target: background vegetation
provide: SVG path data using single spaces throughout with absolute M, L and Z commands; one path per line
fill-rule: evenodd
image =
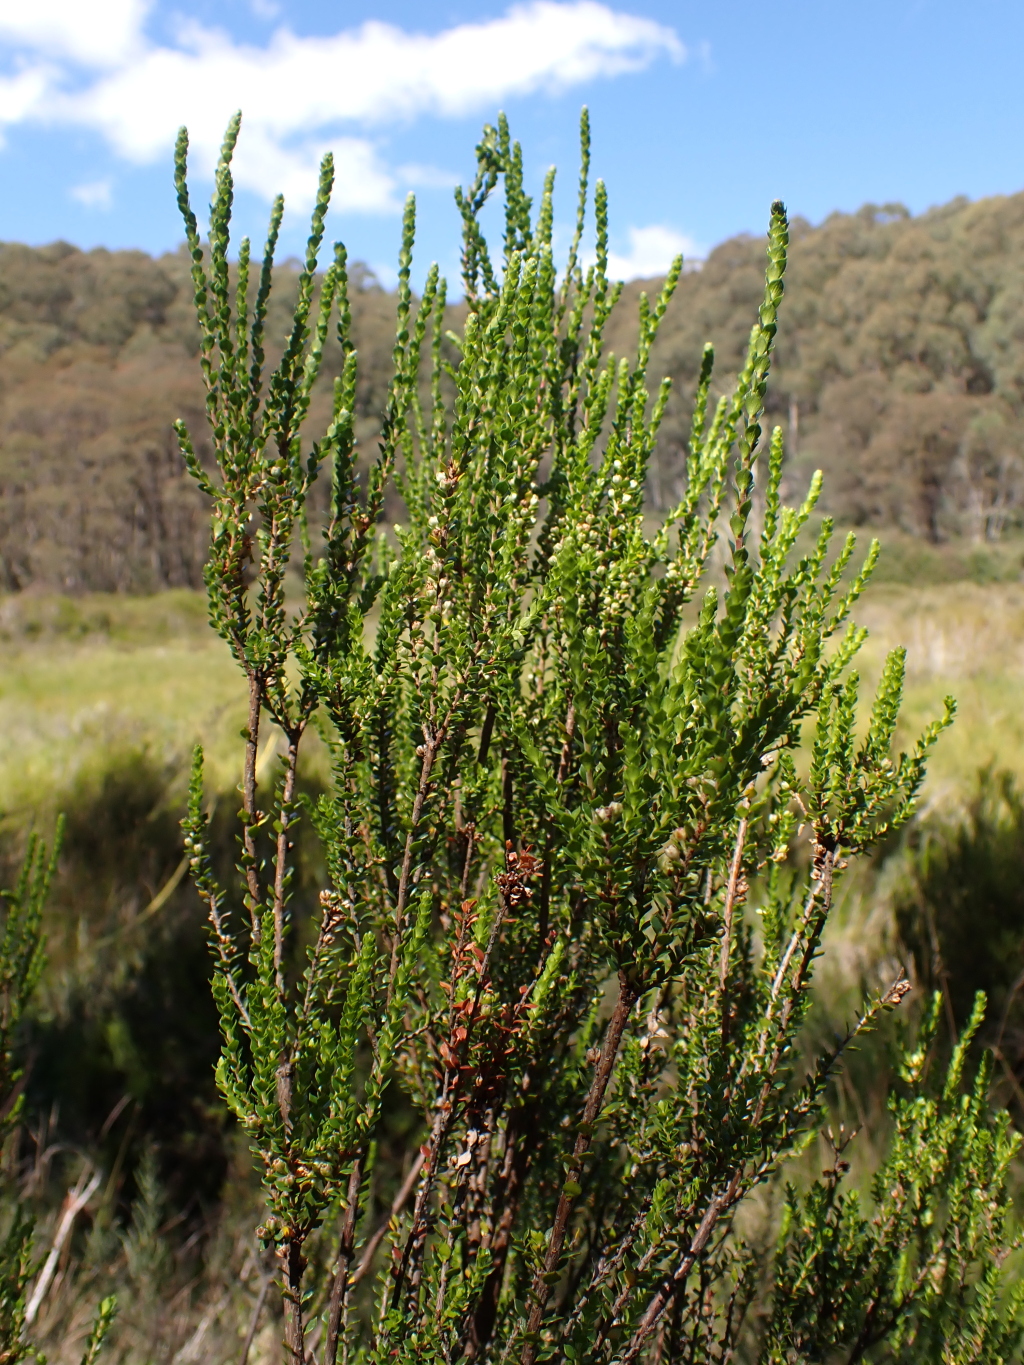
M 268 1268 L 249 1232 L 257 1192 L 244 1151 L 217 1101 L 210 1071 L 218 1047 L 200 905 L 183 879 L 180 828 L 187 754 L 196 738 L 207 748 L 216 856 L 231 867 L 235 737 L 244 719 L 233 662 L 207 626 L 199 584 L 206 545 L 205 512 L 180 469 L 170 420 L 184 415 L 197 436 L 204 429 L 186 258 L 0 246 L 0 658 L 0 862 L 9 885 L 31 829 L 49 830 L 57 809 L 69 819 L 47 922 L 50 961 L 25 1039 L 29 1067 L 24 1131 L 3 1157 L 41 1218 L 37 1251 L 53 1246 L 70 1193 L 98 1169 L 105 1178 L 65 1240 L 35 1330 L 55 1359 L 78 1359 L 99 1293 L 120 1287 L 125 1305 L 112 1348 L 124 1360 L 235 1360 L 254 1322 L 253 1358 L 269 1355 L 280 1332 L 264 1300 Z M 916 733 L 948 690 L 958 695 L 961 716 L 933 754 L 923 813 L 908 837 L 883 851 L 847 893 L 812 1024 L 822 1038 L 844 1028 L 866 984 L 881 981 L 897 959 L 944 992 L 947 1037 L 965 1022 L 976 987 L 993 992 L 986 1042 L 997 1047 L 999 1097 L 1024 1125 L 1024 956 L 1021 951 L 1024 605 L 1018 520 L 1024 492 L 1024 196 L 947 207 L 914 220 L 895 206 L 836 216 L 817 229 L 795 224 L 770 416 L 790 429 L 794 489 L 821 465 L 831 508 L 843 521 L 883 527 L 883 563 L 858 615 L 868 628 L 867 683 L 893 644 L 909 645 L 905 732 Z M 691 389 L 704 339 L 716 338 L 723 384 L 738 362 L 762 287 L 763 242 L 739 238 L 724 244 L 683 280 L 665 320 L 653 368 Z M 366 273 L 351 300 L 361 361 L 357 414 L 363 450 L 372 449 L 388 373 L 395 301 Z M 887 1037 L 853 1059 L 833 1096 L 838 1114 L 868 1129 L 869 1151 L 886 1141 Z M 648 491 L 663 506 L 676 494 L 685 407 L 671 404 Z M 612 324 L 611 349 L 627 350 L 639 285 L 628 286 Z M 313 848 L 301 848 L 299 906 L 318 880 Z M 291 300 L 280 285 L 268 331 L 280 336 Z
M 914 219 L 899 205 L 866 206 L 854 214 L 835 214 L 818 228 L 796 219 L 792 227 L 785 324 L 780 337 L 768 417 L 787 426 L 794 489 L 818 466 L 825 470 L 826 508 L 845 523 L 895 527 L 935 543 L 957 534 L 992 542 L 1018 522 L 1024 491 L 1024 449 L 1019 422 L 1024 402 L 1024 194 L 969 202 L 958 200 Z M 200 501 L 182 469 L 169 424 L 181 416 L 200 434 L 202 401 L 186 254 L 152 258 L 140 252 L 81 251 L 58 242 L 42 248 L 0 244 L 0 587 L 141 592 L 200 584 L 207 535 Z M 701 269 L 686 272 L 669 307 L 654 353 L 651 376 L 677 380 L 651 474 L 649 491 L 656 506 L 667 506 L 677 491 L 689 402 L 705 340 L 715 337 L 721 383 L 738 367 L 761 286 L 761 239 L 738 236 L 713 250 Z M 395 301 L 364 267 L 353 272 L 353 335 L 360 354 L 357 420 L 364 451 L 377 429 L 388 380 Z M 620 356 L 632 346 L 638 292 L 651 282 L 627 285 L 609 327 L 609 346 Z M 272 300 L 267 336 L 281 337 L 293 301 L 285 267 Z M 339 358 L 328 350 L 322 374 L 334 375 Z M 316 398 L 327 405 L 329 385 L 321 384 Z

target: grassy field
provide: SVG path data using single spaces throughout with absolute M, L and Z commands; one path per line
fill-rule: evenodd
M 855 615 L 871 631 L 861 657 L 865 682 L 874 681 L 886 651 L 899 644 L 907 646 L 907 685 L 899 741 L 909 743 L 928 721 L 941 713 L 943 696 L 951 693 L 959 703 L 956 724 L 940 738 L 930 765 L 925 797 L 929 806 L 955 803 L 981 767 L 992 765 L 1024 775 L 1024 710 L 1021 703 L 1024 680 L 1024 584 L 959 582 L 918 586 L 880 584 L 870 589 Z
M 237 745 L 232 742 L 246 716 L 240 675 L 225 646 L 207 626 L 204 599 L 197 593 L 173 592 L 150 598 L 90 596 L 75 599 L 12 597 L 0 603 L 0 811 L 9 816 L 46 805 L 74 780 L 84 766 L 103 761 L 111 752 L 147 748 L 163 762 L 185 761 L 196 740 L 207 748 L 213 780 L 224 786 L 232 781 Z
M 208 628 L 201 594 L 172 592 L 149 598 L 89 596 L 80 598 L 10 597 L 0 602 L 0 811 L 8 815 L 49 804 L 84 765 L 100 761 L 113 750 L 146 747 L 163 760 L 185 760 L 197 739 L 206 746 L 211 779 L 223 789 L 237 780 L 238 731 L 245 719 L 242 680 L 223 643 Z M 883 582 L 872 586 L 855 615 L 871 632 L 860 661 L 866 688 L 875 680 L 886 651 L 899 643 L 908 647 L 908 684 L 901 739 L 905 742 L 941 710 L 943 695 L 951 692 L 959 702 L 958 722 L 940 741 L 932 762 L 926 796 L 928 805 L 955 802 L 979 768 L 991 763 L 1024 774 L 1024 583 L 956 581 L 919 586 Z

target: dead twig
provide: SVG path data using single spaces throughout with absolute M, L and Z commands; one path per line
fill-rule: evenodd
M 86 1183 L 86 1178 L 90 1168 L 86 1167 L 75 1186 L 67 1194 L 58 1221 L 50 1251 L 26 1305 L 25 1324 L 29 1327 L 35 1320 L 55 1274 L 61 1252 L 71 1232 L 75 1219 L 99 1187 L 101 1180 L 101 1172 L 95 1170 Z

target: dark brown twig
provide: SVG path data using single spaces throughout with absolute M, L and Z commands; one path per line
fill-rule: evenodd
M 532 1287 L 533 1306 L 527 1324 L 527 1336 L 521 1357 L 521 1365 L 533 1365 L 537 1353 L 538 1335 L 551 1289 L 547 1279 L 558 1269 L 570 1217 L 577 1195 L 568 1191 L 578 1186 L 594 1125 L 599 1115 L 628 1018 L 640 994 L 624 972 L 620 970 L 618 999 L 607 1028 L 584 1109 L 583 1116 L 561 1191 L 542 1269 L 535 1278 Z

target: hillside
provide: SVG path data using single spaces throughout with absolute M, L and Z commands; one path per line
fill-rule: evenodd
M 812 468 L 824 468 L 827 505 L 843 522 L 896 526 L 934 541 L 956 534 L 995 540 L 1018 515 L 1024 489 L 1024 437 L 1019 426 L 1024 396 L 1024 194 L 969 203 L 961 199 L 913 219 L 900 205 L 866 206 L 854 215 L 834 214 L 817 229 L 798 219 L 792 225 L 790 262 L 769 396 L 770 417 L 787 429 L 789 453 L 801 483 Z M 659 461 L 665 500 L 672 496 L 703 342 L 713 339 L 723 380 L 738 366 L 760 296 L 764 256 L 762 241 L 743 236 L 726 242 L 712 252 L 701 270 L 685 275 L 664 323 L 655 366 L 677 381 Z M 628 343 L 630 306 L 620 308 L 616 351 Z M 623 298 L 626 306 L 649 285 L 630 285 Z
M 1024 195 L 950 204 L 915 218 L 898 205 L 833 215 L 817 229 L 797 219 L 770 398 L 771 417 L 787 428 L 794 492 L 813 466 L 825 468 L 828 507 L 845 523 L 891 526 L 934 541 L 958 534 L 995 540 L 1018 517 L 1024 491 L 1024 443 L 1019 424 L 1024 398 L 1024 200 Z M 182 473 L 170 422 L 183 415 L 201 438 L 203 418 L 186 258 L 178 253 L 154 259 L 137 252 L 80 251 L 61 243 L 38 249 L 0 243 L 0 587 L 145 591 L 199 584 L 206 536 L 203 507 Z M 676 385 L 651 478 L 650 494 L 663 506 L 678 496 L 690 395 L 704 341 L 715 340 L 723 388 L 738 363 L 760 295 L 764 244 L 754 237 L 737 237 L 714 249 L 701 269 L 683 276 L 655 354 L 655 373 L 671 373 Z M 364 445 L 371 447 L 388 372 L 393 299 L 358 268 L 353 296 L 354 332 L 362 363 L 357 412 Z M 609 348 L 620 354 L 630 345 L 637 295 L 652 283 L 628 285 L 612 322 Z M 283 337 L 289 289 L 277 293 L 267 334 Z M 317 405 L 330 401 L 324 383 Z
M 81 251 L 59 243 L 39 249 L 0 243 L 0 589 L 15 590 L 34 585 L 65 590 L 143 591 L 200 584 L 208 531 L 205 507 L 183 470 L 171 422 L 183 416 L 203 452 L 208 454 L 187 257 L 182 254 L 151 258 L 140 252 Z M 365 358 L 357 398 L 360 434 L 370 438 L 383 403 L 391 345 L 393 302 L 360 267 L 354 268 L 354 329 Z M 268 317 L 269 351 L 285 332 L 297 266 L 285 263 Z M 311 419 L 321 421 L 330 403 L 330 384 L 322 383 Z M 325 375 L 338 372 L 337 346 L 329 346 Z

